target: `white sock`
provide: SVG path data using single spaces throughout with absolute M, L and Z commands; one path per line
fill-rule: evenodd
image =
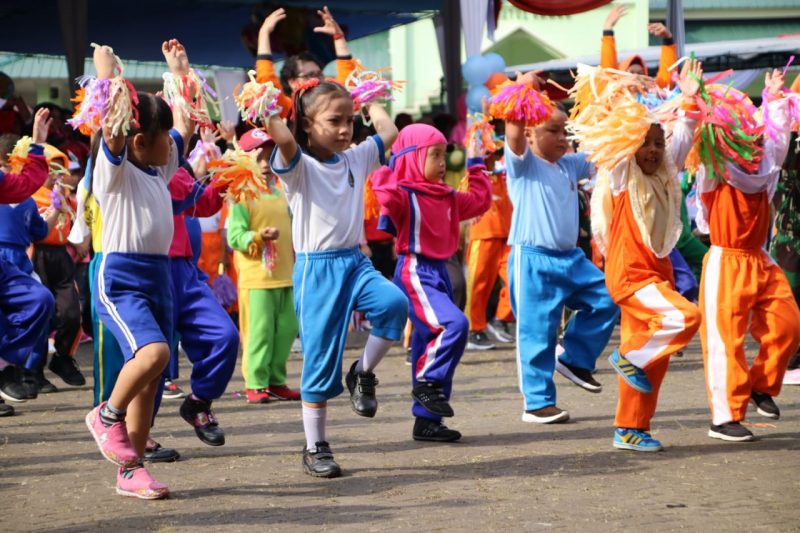
M 372 372 L 388 352 L 394 341 L 383 338 L 378 336 L 370 335 L 367 340 L 362 357 L 356 365 L 355 373 L 366 372 Z
M 326 407 L 318 408 L 313 408 L 302 405 L 303 425 L 307 443 L 307 449 L 315 448 L 317 442 L 321 442 L 325 441 Z

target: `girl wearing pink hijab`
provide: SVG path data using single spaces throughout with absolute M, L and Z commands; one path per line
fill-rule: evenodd
M 451 417 L 455 414 L 449 403 L 454 372 L 466 345 L 469 327 L 467 318 L 453 301 L 452 289 L 445 262 L 457 251 L 460 222 L 483 214 L 491 205 L 491 186 L 482 158 L 476 154 L 475 145 L 469 148 L 468 172 L 469 192 L 458 192 L 443 182 L 445 171 L 446 139 L 436 128 L 422 124 L 412 124 L 403 129 L 394 143 L 389 165 L 382 167 L 372 175 L 372 186 L 382 207 L 382 218 L 388 218 L 397 235 L 396 246 L 398 260 L 393 282 L 403 290 L 409 300 L 409 316 L 413 325 L 411 348 L 413 413 L 416 418 L 413 433 L 414 440 L 449 442 L 458 440 L 462 434 L 441 424 L 442 417 Z

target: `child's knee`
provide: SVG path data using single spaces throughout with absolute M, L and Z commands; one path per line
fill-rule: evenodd
M 400 290 L 395 288 L 393 291 L 388 291 L 384 300 L 382 314 L 387 317 L 400 322 L 405 323 L 408 316 L 408 301 L 404 294 Z
M 168 365 L 170 358 L 170 350 L 167 344 L 162 342 L 155 342 L 144 346 L 137 351 L 135 357 L 148 366 L 158 369 L 161 371 Z
M 689 305 L 683 310 L 684 318 L 684 330 L 693 334 L 700 328 L 702 320 L 702 316 L 698 307 L 694 305 Z
M 222 336 L 221 342 L 225 349 L 223 350 L 227 353 L 235 353 L 234 358 L 238 351 L 240 339 L 238 330 L 235 327 L 232 322 L 229 322 Z

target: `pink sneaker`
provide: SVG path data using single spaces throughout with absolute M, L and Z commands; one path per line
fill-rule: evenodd
M 785 385 L 800 385 L 800 368 L 796 368 L 798 369 L 789 370 L 785 373 L 782 384 Z
M 144 467 L 140 467 L 132 470 L 126 470 L 122 468 L 118 469 L 116 491 L 119 495 L 135 497 L 148 500 L 161 499 L 169 497 L 169 487 L 156 481 Z
M 138 464 L 140 460 L 128 437 L 125 421 L 115 423 L 108 427 L 103 424 L 100 417 L 100 411 L 108 402 L 103 402 L 88 413 L 85 419 L 86 424 L 95 440 L 103 456 L 110 461 L 120 466 L 130 467 Z

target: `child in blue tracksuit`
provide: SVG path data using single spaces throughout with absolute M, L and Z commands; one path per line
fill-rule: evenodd
M 303 454 L 304 472 L 317 477 L 336 477 L 342 473 L 325 438 L 326 402 L 343 392 L 341 380 L 342 359 L 349 319 L 353 310 L 363 311 L 373 326 L 362 357 L 352 365 L 346 379 L 354 412 L 372 418 L 377 410 L 374 368 L 387 352 L 393 341 L 400 339 L 408 312 L 408 304 L 401 291 L 374 269 L 370 261 L 359 250 L 363 232 L 364 188 L 366 177 L 384 161 L 384 147 L 391 144 L 397 135 L 397 129 L 381 106 L 369 105 L 369 112 L 378 134 L 350 149 L 353 130 L 353 100 L 345 89 L 336 83 L 312 80 L 295 93 L 295 131 L 291 133 L 277 115 L 268 119 L 267 130 L 277 144 L 269 164 L 281 181 L 293 214 L 292 237 L 297 256 L 293 272 L 294 297 L 304 355 L 301 388 L 306 445 Z
M 94 166 L 90 192 L 96 199 L 103 217 L 103 260 L 98 269 L 93 296 L 100 317 L 119 342 L 125 361 L 109 398 L 87 414 L 86 422 L 103 456 L 119 466 L 116 489 L 118 494 L 146 499 L 157 499 L 169 496 L 169 487 L 156 481 L 143 466 L 142 461 L 152 421 L 155 401 L 170 354 L 169 344 L 173 334 L 173 311 L 168 253 L 173 234 L 171 197 L 167 185 L 176 170 L 187 139 L 195 129 L 177 105 L 174 117 L 165 101 L 152 95 L 139 92 L 136 105 L 136 121 L 131 123 L 127 135 L 104 123 L 101 144 Z M 162 50 L 173 75 L 184 76 L 189 70 L 186 52 L 178 40 L 163 42 Z M 110 79 L 117 68 L 114 53 L 107 47 L 96 47 L 94 60 L 98 80 Z M 118 110 L 113 108 L 104 116 L 112 118 Z
M 36 343 L 49 325 L 55 303 L 52 294 L 29 275 L 7 260 L 0 258 L 0 353 L 3 359 L 11 365 L 0 374 L 0 395 L 7 398 L 5 391 L 18 386 L 18 370 L 24 366 Z M 42 186 L 48 175 L 48 165 L 43 153 L 43 143 L 46 138 L 50 123 L 48 110 L 42 109 L 35 114 L 31 144 L 26 162 L 19 173 L 11 173 L 6 166 L 0 173 L 0 204 L 22 203 Z M 14 415 L 13 409 L 0 401 L 0 416 Z M 19 391 L 8 390 L 15 393 L 17 400 Z
M 577 182 L 593 170 L 583 154 L 565 155 L 568 148 L 565 126 L 566 114 L 557 108 L 548 122 L 527 129 L 525 122 L 506 121 L 506 157 L 508 193 L 514 207 L 509 239 L 512 249 L 509 259 L 509 279 L 512 305 L 517 321 L 517 358 L 519 385 L 524 397 L 523 422 L 552 423 L 567 421 L 570 414 L 556 405 L 556 392 L 553 376 L 554 370 L 589 392 L 600 392 L 601 386 L 592 376 L 596 361 L 610 338 L 619 313 L 606 288 L 603 273 L 592 264 L 578 247 L 578 209 Z M 556 360 L 555 351 L 557 332 L 564 306 L 578 312 L 567 327 L 563 341 L 564 352 Z M 536 83 L 536 75 L 528 72 L 517 83 Z

